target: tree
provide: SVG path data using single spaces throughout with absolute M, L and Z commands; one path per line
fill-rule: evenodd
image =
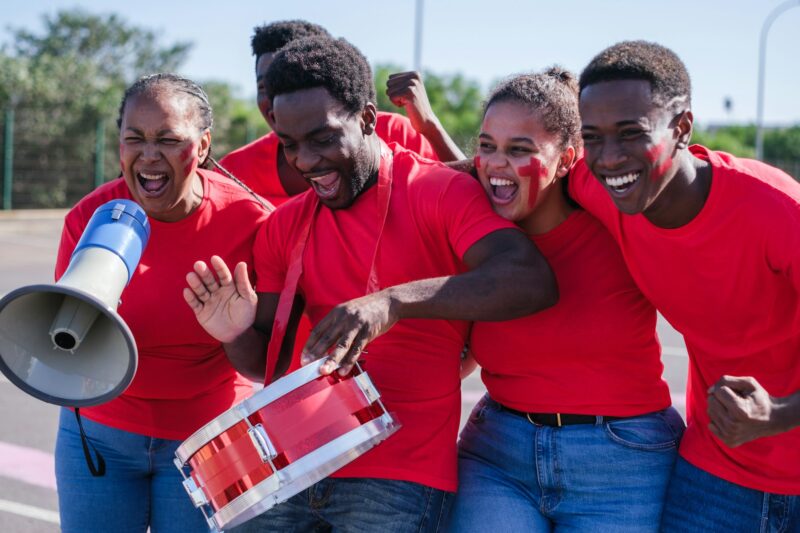
M 98 123 L 102 123 L 105 138 L 104 173 L 106 178 L 115 177 L 118 171 L 116 112 L 124 90 L 132 81 L 145 73 L 176 70 L 186 57 L 191 45 L 183 42 L 161 47 L 154 32 L 128 25 L 116 15 L 91 15 L 81 10 L 71 10 L 43 17 L 45 29 L 40 36 L 23 29 L 11 29 L 12 41 L 0 50 L 0 108 L 5 109 L 12 105 L 15 110 L 14 171 L 15 206 L 68 206 L 91 190 Z
M 431 106 L 445 129 L 466 155 L 474 153 L 476 139 L 482 119 L 482 94 L 478 83 L 459 74 L 447 76 L 441 76 L 426 71 L 423 79 Z M 385 111 L 404 113 L 404 111 L 393 105 L 386 95 L 386 83 L 390 74 L 405 70 L 395 65 L 384 64 L 376 66 L 375 74 L 378 108 Z
M 219 159 L 231 151 L 244 145 L 258 137 L 265 134 L 269 129 L 267 124 L 254 102 L 236 97 L 231 86 L 224 82 L 210 81 L 203 84 L 204 89 L 208 95 L 214 114 L 214 125 L 212 133 L 212 152 L 215 158 Z
M 191 48 L 191 43 L 176 43 L 166 46 L 160 46 L 158 37 L 153 31 L 129 25 L 116 14 L 104 15 L 92 15 L 80 9 L 58 12 L 53 16 L 43 16 L 45 28 L 43 35 L 36 35 L 24 29 L 12 30 L 14 56 L 33 59 L 50 58 L 70 60 L 79 57 L 96 68 L 96 78 L 102 81 L 127 85 L 143 74 L 152 72 L 175 71 L 186 59 Z

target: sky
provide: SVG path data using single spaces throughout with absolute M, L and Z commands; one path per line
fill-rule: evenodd
M 478 82 L 485 92 L 497 81 L 512 74 L 539 70 L 557 63 L 578 73 L 600 50 L 620 40 L 647 39 L 669 47 L 682 58 L 692 78 L 694 119 L 702 126 L 756 121 L 759 37 L 763 22 L 771 11 L 787 0 L 515 0 L 423 0 L 422 69 L 441 75 L 459 73 Z M 195 44 L 181 73 L 197 81 L 222 80 L 237 86 L 239 96 L 250 98 L 255 96 L 254 63 L 249 44 L 254 26 L 279 20 L 301 18 L 323 25 L 335 36 L 344 37 L 360 48 L 373 65 L 391 63 L 403 70 L 412 68 L 414 56 L 414 32 L 416 0 L 300 0 L 276 1 L 198 0 L 190 1 L 140 0 L 124 2 L 99 1 L 29 0 L 14 2 L 0 11 L 0 43 L 9 41 L 8 27 L 42 31 L 41 16 L 77 6 L 93 13 L 117 13 L 131 24 L 154 30 L 163 44 L 186 40 Z M 800 0 L 790 0 L 795 7 L 778 16 L 767 35 L 764 118 L 767 125 L 800 124 L 800 60 Z M 723 103 L 727 97 L 733 101 L 733 111 L 726 112 Z

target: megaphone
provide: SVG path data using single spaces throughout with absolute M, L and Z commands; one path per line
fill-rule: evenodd
M 101 205 L 92 216 L 73 253 L 68 268 L 56 284 L 31 285 L 14 290 L 0 300 L 0 371 L 13 383 L 27 393 L 45 402 L 72 407 L 83 407 L 101 404 L 121 394 L 133 379 L 137 364 L 137 351 L 134 339 L 128 327 L 116 311 L 121 293 L 135 271 L 150 235 L 150 226 L 144 210 L 134 202 L 120 198 Z

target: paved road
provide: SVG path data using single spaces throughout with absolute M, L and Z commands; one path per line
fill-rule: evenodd
M 52 457 L 57 423 L 58 408 L 28 397 L 0 376 L 0 498 L 0 532 L 49 533 L 59 531 Z M 0 212 L 0 295 L 27 284 L 44 283 L 51 281 L 63 213 L 59 211 L 12 212 Z M 665 375 L 673 394 L 673 403 L 683 412 L 687 362 L 682 337 L 660 319 L 658 328 L 664 351 Z M 462 422 L 484 391 L 477 372 L 465 380 L 463 388 Z

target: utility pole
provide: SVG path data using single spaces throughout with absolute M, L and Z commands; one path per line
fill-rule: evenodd
M 423 22 L 424 0 L 416 0 L 415 17 L 414 51 L 414 60 L 413 67 L 415 71 L 421 72 L 422 66 L 422 42 Z
M 756 158 L 760 160 L 763 158 L 763 125 L 764 103 L 764 84 L 767 36 L 772 24 L 779 15 L 791 8 L 800 6 L 800 0 L 788 0 L 775 8 L 767 17 L 764 22 L 761 30 L 759 46 L 758 82 L 757 97 L 756 143 Z

